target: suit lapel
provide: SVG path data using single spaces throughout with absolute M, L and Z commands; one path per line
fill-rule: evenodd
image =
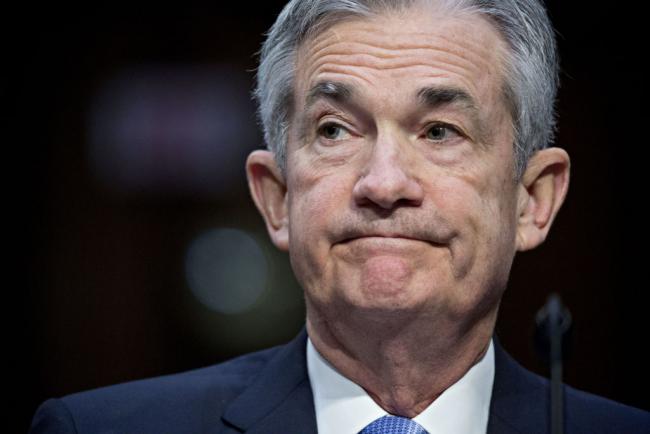
M 494 338 L 495 354 L 495 375 L 491 401 L 487 434 L 544 434 L 548 433 L 548 390 L 544 379 L 528 371 L 512 358 L 503 348 L 495 334 Z
M 306 345 L 307 335 L 304 328 L 297 337 L 283 348 L 269 362 L 260 373 L 257 379 L 238 397 L 232 403 L 224 413 L 223 419 L 229 424 L 248 434 L 279 432 L 285 432 L 311 434 L 316 434 L 316 423 L 312 392 L 307 372 L 306 359 Z

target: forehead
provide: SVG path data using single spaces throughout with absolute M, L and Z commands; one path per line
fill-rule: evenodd
M 394 100 L 395 94 L 414 96 L 423 84 L 444 85 L 462 89 L 479 103 L 490 105 L 502 99 L 502 77 L 506 45 L 492 24 L 484 17 L 466 12 L 452 12 L 420 6 L 397 12 L 389 11 L 366 17 L 351 17 L 328 26 L 322 31 L 301 45 L 297 55 L 295 89 L 299 107 L 303 104 L 309 89 L 322 80 L 341 81 L 376 96 L 383 95 Z

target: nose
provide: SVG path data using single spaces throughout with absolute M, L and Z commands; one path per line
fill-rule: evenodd
M 362 171 L 362 175 L 356 183 L 353 190 L 353 198 L 358 206 L 375 206 L 387 211 L 400 206 L 420 206 L 424 198 L 424 192 L 421 184 L 413 175 L 413 165 L 407 161 L 407 152 L 401 150 L 396 140 L 376 140 L 367 163 Z

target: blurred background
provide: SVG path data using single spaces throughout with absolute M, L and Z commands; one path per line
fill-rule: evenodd
M 7 225 L 10 276 L 5 281 L 10 382 L 15 384 L 16 409 L 9 422 L 16 432 L 26 432 L 37 405 L 45 399 L 100 386 L 206 366 L 246 352 L 289 341 L 301 328 L 304 318 L 303 296 L 293 277 L 286 256 L 273 249 L 247 191 L 243 167 L 247 153 L 263 144 L 250 96 L 259 45 L 284 1 L 269 1 L 225 8 L 216 2 L 197 8 L 182 4 L 152 8 L 130 4 L 82 9 L 60 7 L 6 12 L 3 39 L 9 61 L 2 72 L 2 95 L 7 107 L 4 163 L 12 205 L 5 212 L 17 220 Z M 636 131 L 642 114 L 630 108 L 638 97 L 630 71 L 635 69 L 623 49 L 629 42 L 622 11 L 586 10 L 555 0 L 547 3 L 557 31 L 563 70 L 558 110 L 560 117 L 557 145 L 566 148 L 572 157 L 572 179 L 568 197 L 544 246 L 517 256 L 496 331 L 505 347 L 530 370 L 547 375 L 532 346 L 535 314 L 552 291 L 558 292 L 574 315 L 573 349 L 565 366 L 565 381 L 572 386 L 650 410 L 646 389 L 648 358 L 643 351 L 647 326 L 644 247 L 646 241 L 642 207 L 623 207 L 642 202 L 644 166 L 639 146 L 646 142 Z

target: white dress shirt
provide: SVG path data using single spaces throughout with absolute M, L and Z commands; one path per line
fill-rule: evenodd
M 364 389 L 341 374 L 317 352 L 310 339 L 307 345 L 307 358 L 308 374 L 313 392 L 318 434 L 356 434 L 374 420 L 388 414 L 366 393 Z M 422 412 L 413 419 L 427 430 L 429 434 L 486 434 L 494 376 L 494 352 L 492 339 L 488 350 L 481 360 L 476 364 L 460 379 L 446 390 Z

